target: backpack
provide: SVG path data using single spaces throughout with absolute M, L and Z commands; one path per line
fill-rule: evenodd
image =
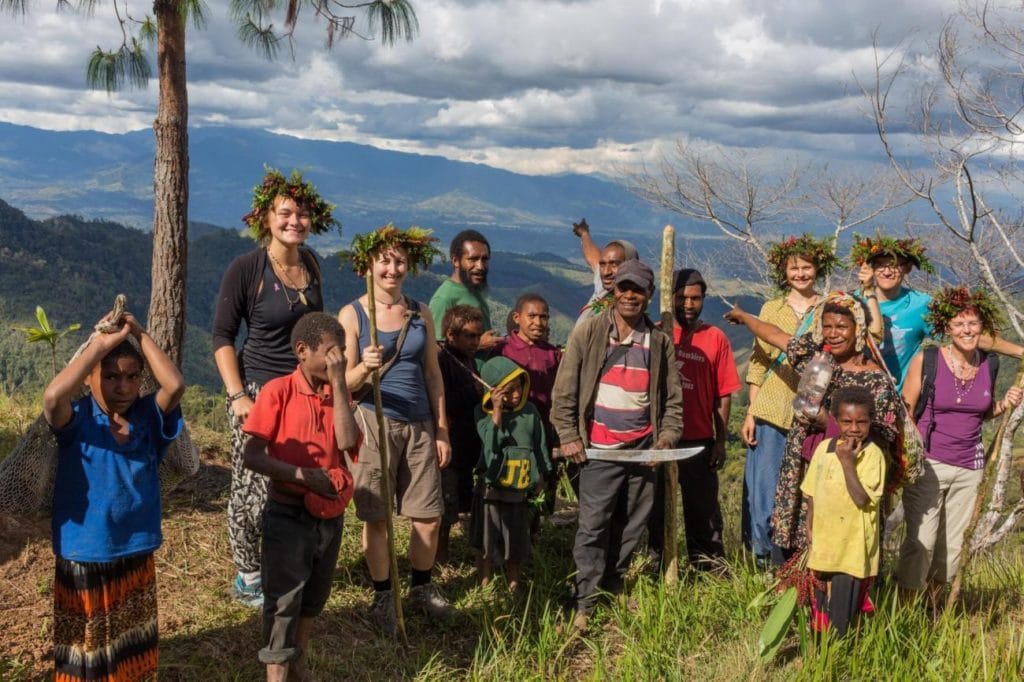
M 934 397 L 939 346 L 928 346 L 923 351 L 923 359 L 921 385 L 921 390 L 915 409 L 913 417 L 915 422 L 919 421 L 926 408 L 932 401 Z M 999 358 L 998 354 L 981 351 L 980 361 L 988 360 L 988 367 L 993 393 L 993 395 L 999 368 Z M 930 432 L 924 438 L 927 448 L 930 444 Z M 935 426 L 933 422 L 929 430 Z

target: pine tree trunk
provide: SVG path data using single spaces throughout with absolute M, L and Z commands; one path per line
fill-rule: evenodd
M 151 297 L 146 323 L 149 334 L 177 366 L 182 366 L 186 307 L 188 199 L 188 109 L 185 54 L 185 23 L 177 0 L 155 0 L 153 6 L 158 25 L 157 48 L 159 99 L 157 116 L 155 121 L 154 208 Z

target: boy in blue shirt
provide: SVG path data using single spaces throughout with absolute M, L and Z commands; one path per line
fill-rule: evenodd
M 179 402 L 186 386 L 180 372 L 131 314 L 125 314 L 116 332 L 94 335 L 87 348 L 54 378 L 43 395 L 44 417 L 56 435 L 58 454 L 53 503 L 52 540 L 56 561 L 54 585 L 54 654 L 57 679 L 121 679 L 129 675 L 155 677 L 158 661 L 158 636 L 154 552 L 162 543 L 158 463 L 183 426 Z M 139 397 L 145 362 L 160 388 L 153 394 Z M 73 401 L 84 383 L 92 393 Z M 127 340 L 132 335 L 140 349 Z

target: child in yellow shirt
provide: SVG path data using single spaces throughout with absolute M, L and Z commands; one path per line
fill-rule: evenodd
M 878 574 L 880 557 L 880 501 L 883 491 L 886 465 L 883 451 L 872 441 L 870 431 L 874 401 L 868 390 L 849 386 L 836 392 L 832 399 L 831 414 L 838 423 L 841 437 L 824 440 L 815 451 L 800 489 L 808 500 L 807 526 L 810 540 L 807 565 L 821 584 L 816 588 L 812 604 L 813 624 L 816 630 L 824 630 L 830 626 L 842 637 L 860 613 L 874 610 L 867 593 L 872 580 Z

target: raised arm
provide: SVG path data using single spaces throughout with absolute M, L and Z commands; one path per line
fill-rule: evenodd
M 753 315 L 743 311 L 738 305 L 724 315 L 724 319 L 733 324 L 743 324 L 759 339 L 781 350 L 786 350 L 787 345 L 792 337 L 775 325 L 764 321 Z
M 106 334 L 94 334 L 86 349 L 58 373 L 46 388 L 43 395 L 43 414 L 48 424 L 55 428 L 65 427 L 72 418 L 72 398 L 82 386 L 87 377 L 109 352 L 127 338 L 130 333 L 129 325 L 123 325 L 117 332 Z
M 125 326 L 129 327 L 133 336 L 138 340 L 141 351 L 159 388 L 156 394 L 156 402 L 162 412 L 166 414 L 177 407 L 185 390 L 185 380 L 177 367 L 141 326 L 133 315 L 125 314 Z
M 581 218 L 580 223 L 573 223 L 573 233 L 581 239 L 581 249 L 585 260 L 593 272 L 597 269 L 600 263 L 601 251 L 600 247 L 596 244 L 590 234 L 589 227 L 585 218 Z
M 1024 359 L 1024 346 L 1013 343 L 1001 337 L 996 337 L 986 334 L 982 334 L 979 338 L 978 343 L 979 347 L 983 350 L 1013 357 L 1020 359 Z

